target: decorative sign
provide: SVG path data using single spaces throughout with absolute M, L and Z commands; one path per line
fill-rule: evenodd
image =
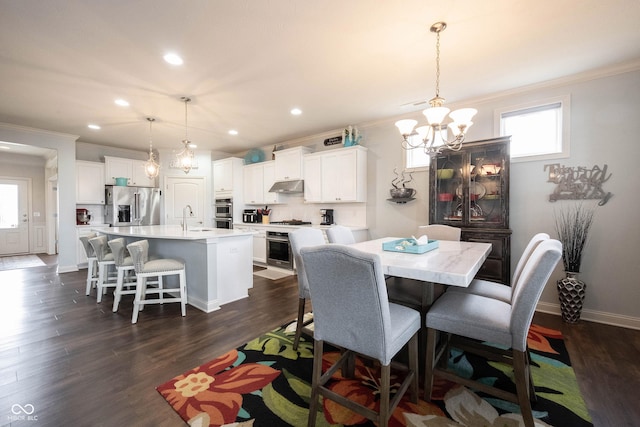
M 338 136 L 334 137 L 328 138 L 324 140 L 324 144 L 325 146 L 329 146 L 343 143 L 343 137 L 341 136 Z
M 612 174 L 607 175 L 607 170 L 608 166 L 605 164 L 602 169 L 598 166 L 594 166 L 590 169 L 582 166 L 574 167 L 570 167 L 557 164 L 548 164 L 544 166 L 544 171 L 549 170 L 548 181 L 556 184 L 556 188 L 553 193 L 548 198 L 552 202 L 562 199 L 600 199 L 599 205 L 601 206 L 607 203 L 613 193 L 603 191 L 602 186 L 604 182 L 608 181 Z

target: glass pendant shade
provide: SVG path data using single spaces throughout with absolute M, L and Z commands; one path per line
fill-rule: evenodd
M 403 119 L 405 120 L 400 120 L 395 123 L 395 125 L 399 130 L 402 136 L 403 135 L 410 135 L 413 131 L 413 129 L 417 123 L 417 121 L 416 120 L 408 119 Z
M 450 110 L 445 107 L 434 107 L 423 110 L 423 113 L 427 119 L 428 125 L 438 125 L 442 123 Z
M 449 114 L 449 115 L 454 122 L 463 123 L 461 124 L 471 123 L 472 118 L 474 117 L 477 112 L 477 110 L 473 108 L 463 108 L 461 109 L 455 110 Z

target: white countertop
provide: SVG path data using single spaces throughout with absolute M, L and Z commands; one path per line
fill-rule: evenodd
M 107 232 L 103 227 L 96 227 L 96 231 L 104 232 L 111 235 L 146 238 L 172 239 L 183 240 L 195 240 L 225 238 L 253 235 L 256 232 L 248 230 L 236 230 L 218 229 L 211 227 L 191 227 L 185 233 L 179 225 L 156 225 L 152 226 L 110 227 Z
M 309 227 L 323 229 L 327 229 L 331 227 L 331 225 L 308 224 L 302 225 L 295 225 L 273 224 L 254 223 L 250 223 L 234 222 L 233 227 L 245 227 L 257 229 L 274 230 L 294 230 L 303 227 Z M 368 227 L 364 226 L 348 226 L 344 225 L 353 231 L 357 231 L 368 230 Z

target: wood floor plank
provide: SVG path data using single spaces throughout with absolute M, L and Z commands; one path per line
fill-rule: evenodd
M 48 266 L 0 272 L 0 288 L 4 290 L 0 303 L 0 344 L 0 425 L 7 425 L 9 410 L 14 403 L 34 405 L 39 426 L 79 425 L 106 426 L 136 425 L 165 426 L 185 425 L 180 418 L 156 391 L 155 387 L 177 375 L 202 364 L 266 332 L 294 319 L 297 311 L 298 293 L 295 276 L 273 281 L 256 276 L 248 298 L 228 304 L 218 311 L 206 314 L 188 305 L 186 318 L 181 317 L 179 304 L 156 305 L 145 307 L 136 326 L 131 324 L 132 296 L 125 296 L 117 313 L 111 313 L 113 298 L 108 293 L 98 305 L 94 289 L 90 296 L 84 296 L 86 270 L 58 275 L 55 271 L 55 257 L 41 257 Z M 563 323 L 558 316 L 537 313 L 534 322 L 562 331 L 583 394 L 595 426 L 633 426 L 640 420 L 640 410 L 634 397 L 640 387 L 640 331 L 586 322 L 570 325 Z

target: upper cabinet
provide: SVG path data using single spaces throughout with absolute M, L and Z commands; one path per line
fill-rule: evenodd
M 279 197 L 279 193 L 271 193 L 268 191 L 274 183 L 274 170 L 275 166 L 273 161 L 270 161 L 243 166 L 243 198 L 245 204 L 256 205 L 270 205 L 280 203 Z
M 115 185 L 115 178 L 127 178 L 128 182 L 128 186 L 149 187 L 155 187 L 157 186 L 155 178 L 149 179 L 145 172 L 145 161 L 114 157 L 105 156 L 105 171 L 104 180 L 107 185 Z
M 225 198 L 223 197 L 233 198 L 235 194 L 238 194 L 242 192 L 243 173 L 243 160 L 240 158 L 229 157 L 224 159 L 213 161 L 213 177 L 214 197 L 219 198 Z
M 303 155 L 312 152 L 309 148 L 301 146 L 283 150 L 275 151 L 275 164 L 274 181 L 283 181 L 303 179 Z
M 305 203 L 333 203 L 366 202 L 367 196 L 366 186 L 367 168 L 367 147 L 353 146 L 311 154 L 304 156 Z
M 83 161 L 76 161 L 76 204 L 104 204 L 105 190 L 104 186 L 105 184 L 105 168 L 103 163 Z

